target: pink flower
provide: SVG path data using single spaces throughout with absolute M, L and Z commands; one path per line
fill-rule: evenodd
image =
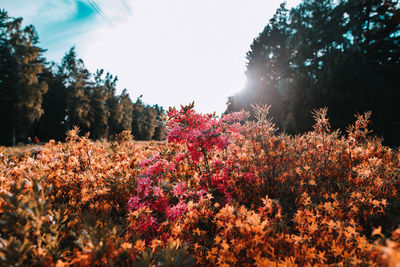
M 225 115 L 221 118 L 221 122 L 229 122 L 240 121 L 244 120 L 246 116 L 245 115 L 244 111 L 239 111 L 241 112 L 233 112 Z
M 180 198 L 181 198 L 185 195 L 188 188 L 187 187 L 186 183 L 182 182 L 180 183 L 179 183 L 173 186 L 173 191 L 172 191 L 174 196 Z
M 183 160 L 185 156 L 185 153 L 184 152 L 180 152 L 176 155 L 175 159 L 178 163 L 179 162 Z
M 163 197 L 164 196 L 163 191 L 160 187 L 156 186 L 154 186 L 153 189 L 153 195 L 155 196 L 159 196 Z
M 142 207 L 146 205 L 142 202 L 140 202 L 140 198 L 137 196 L 133 196 L 135 197 L 131 197 L 128 202 L 128 211 L 130 212 L 136 210 L 137 210 Z
M 197 114 L 191 109 L 183 109 L 178 112 L 176 110 L 168 113 L 170 119 L 168 125 L 170 130 L 166 139 L 170 142 L 181 143 L 185 143 L 187 146 L 192 159 L 196 164 L 206 152 L 213 150 L 221 150 L 226 148 L 229 142 L 229 140 L 220 124 L 219 120 L 215 118 L 210 114 Z
M 143 168 L 150 164 L 151 163 L 151 159 L 145 159 L 141 161 L 140 160 L 139 165 L 142 169 Z
M 169 171 L 171 172 L 175 171 L 175 167 L 174 163 L 172 163 L 166 160 L 156 160 L 152 165 L 148 165 L 142 172 L 142 174 L 143 176 L 152 177 L 156 178 L 157 180 L 162 179 L 164 174 Z
M 187 204 L 183 202 L 179 202 L 177 205 L 168 208 L 166 213 L 167 219 L 171 221 L 175 221 L 175 220 L 183 215 L 187 210 Z
M 202 189 L 202 190 L 197 191 L 196 194 L 198 196 L 201 198 L 203 198 L 207 193 L 207 191 L 206 191 Z
M 150 192 L 151 180 L 149 178 L 145 177 L 146 178 L 139 178 L 138 183 L 138 193 L 144 195 L 144 196 L 148 196 Z
M 134 227 L 134 230 L 141 232 L 153 231 L 157 229 L 157 220 L 152 215 L 148 214 L 143 214 L 139 219 L 136 227 Z

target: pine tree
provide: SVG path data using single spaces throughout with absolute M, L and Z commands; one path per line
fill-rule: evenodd
M 105 85 L 106 81 L 103 81 L 102 76 L 105 71 L 101 69 L 96 71 L 94 78 L 95 82 L 90 88 L 90 123 L 90 136 L 95 139 L 103 138 L 108 136 L 109 127 L 108 126 L 109 111 L 106 104 L 108 97 L 109 92 Z
M 161 106 L 155 105 L 154 104 L 153 109 L 155 109 L 157 113 L 156 119 L 157 125 L 155 129 L 154 134 L 152 138 L 155 140 L 160 140 L 158 141 L 165 140 L 166 134 L 166 129 L 165 124 L 163 120 L 164 115 L 165 117 L 165 112 L 163 108 Z
M 246 74 L 247 80 L 245 90 L 229 98 L 227 112 L 243 109 L 250 110 L 253 103 L 266 103 L 272 105 L 271 112 L 277 125 L 292 133 L 300 133 L 311 129 L 312 123 L 310 112 L 316 108 L 327 106 L 333 128 L 343 129 L 353 121 L 353 114 L 372 110 L 373 130 L 379 135 L 384 136 L 388 144 L 400 144 L 400 126 L 400 114 L 397 109 L 400 96 L 398 88 L 398 73 L 400 73 L 400 14 L 398 1 L 374 0 L 353 1 L 347 0 L 338 1 L 330 0 L 305 0 L 288 12 L 282 4 L 270 22 L 253 42 L 247 56 L 248 61 Z
M 66 136 L 67 128 L 67 101 L 68 91 L 64 84 L 64 78 L 59 66 L 54 63 L 52 63 L 49 67 L 44 69 L 44 71 L 40 77 L 42 80 L 48 84 L 48 90 L 43 99 L 42 107 L 44 112 L 41 118 L 36 124 L 34 128 L 35 132 L 34 135 L 36 135 L 42 140 L 47 140 L 54 139 L 58 141 L 64 141 Z
M 42 72 L 44 68 L 44 59 L 41 57 L 44 50 L 38 47 L 38 38 L 34 28 L 32 25 L 22 28 L 22 18 L 17 18 L 9 17 L 5 10 L 0 10 L 0 113 L 2 129 L 0 136 L 2 144 L 7 144 L 11 143 L 15 145 L 17 141 L 24 141 L 33 123 L 39 119 L 43 114 L 43 110 L 41 106 L 43 97 L 47 90 L 47 84 L 43 81 L 39 81 L 39 76 Z
M 133 105 L 132 120 L 132 133 L 136 140 L 145 140 L 145 133 L 144 135 L 145 128 L 144 124 L 146 123 L 145 111 L 145 107 L 141 99 L 142 96 L 140 96 Z
M 132 133 L 137 140 L 153 140 L 157 138 L 162 138 L 162 134 L 166 130 L 161 128 L 157 130 L 159 133 L 155 132 L 158 127 L 164 127 L 158 120 L 159 113 L 160 111 L 155 107 L 150 106 L 143 103 L 140 96 L 133 105 L 132 126 Z
M 80 132 L 85 133 L 89 131 L 91 125 L 90 124 L 93 120 L 91 117 L 92 113 L 90 99 L 90 72 L 85 67 L 82 59 L 78 59 L 74 47 L 72 47 L 62 60 L 61 65 L 61 69 L 64 80 L 64 84 L 68 91 L 67 98 L 67 129 L 71 129 L 76 126 L 80 127 Z
M 251 48 L 246 57 L 248 61 L 246 73 L 247 81 L 245 91 L 229 98 L 227 112 L 244 109 L 252 112 L 251 104 L 264 103 L 271 105 L 270 113 L 275 119 L 278 125 L 281 126 L 282 117 L 284 113 L 284 95 L 287 89 L 287 84 L 290 73 L 288 42 L 289 31 L 288 26 L 288 11 L 284 3 L 280 7 L 270 22 L 253 42 Z
M 121 119 L 119 132 L 130 130 L 131 130 L 132 126 L 132 122 L 133 118 L 132 119 L 133 108 L 133 104 L 126 89 L 124 89 L 119 97 L 120 101 L 120 104 L 122 108 L 121 114 L 122 112 L 122 119 Z

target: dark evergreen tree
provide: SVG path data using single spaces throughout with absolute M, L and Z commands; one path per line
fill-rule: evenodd
M 110 112 L 107 107 L 106 102 L 108 98 L 109 94 L 108 88 L 105 85 L 107 81 L 103 81 L 102 76 L 105 70 L 97 70 L 94 76 L 95 81 L 92 87 L 90 87 L 90 121 L 90 136 L 95 139 L 99 139 L 108 136 L 109 127 L 108 126 L 108 120 Z
M 157 125 L 154 131 L 154 135 L 153 135 L 152 139 L 160 141 L 163 140 L 165 140 L 166 136 L 166 129 L 165 124 L 163 118 L 165 116 L 165 112 L 163 108 L 162 107 L 158 105 L 154 105 L 153 108 L 156 112 L 157 113 L 156 118 Z
M 143 132 L 142 133 L 142 139 L 146 140 L 150 140 L 154 139 L 154 137 L 155 131 L 158 126 L 157 115 L 157 110 L 150 106 L 145 106 L 144 111 L 144 119 L 142 122 L 141 120 Z
M 67 125 L 67 129 L 71 129 L 76 126 L 80 127 L 80 132 L 85 133 L 90 130 L 91 123 L 93 120 L 93 111 L 91 110 L 90 91 L 91 86 L 90 77 L 90 72 L 85 67 L 82 59 L 78 59 L 74 47 L 72 47 L 62 60 L 61 65 L 61 70 L 64 80 L 64 84 L 67 89 L 67 116 L 66 121 Z
M 132 128 L 132 133 L 137 140 L 150 140 L 162 137 L 162 132 L 166 130 L 159 129 L 159 133 L 156 132 L 157 127 L 162 127 L 158 120 L 158 115 L 160 111 L 155 107 L 152 107 L 143 103 L 140 96 L 133 105 Z M 157 136 L 154 135 L 157 134 Z
M 261 34 L 254 40 L 250 50 L 246 57 L 248 61 L 246 70 L 247 80 L 245 92 L 241 93 L 229 98 L 227 112 L 244 109 L 252 113 L 251 104 L 266 103 L 272 105 L 270 112 L 280 127 L 284 110 L 283 101 L 287 83 L 290 76 L 290 51 L 288 48 L 288 38 L 289 34 L 288 21 L 288 11 L 283 3 L 282 4 Z
M 43 115 L 35 126 L 31 135 L 37 135 L 40 140 L 47 140 L 54 139 L 58 141 L 62 141 L 65 140 L 67 130 L 67 103 L 68 91 L 64 84 L 64 78 L 59 67 L 52 63 L 50 67 L 45 69 L 40 78 L 48 84 L 48 92 L 44 95 L 42 107 L 44 111 Z
M 43 94 L 47 91 L 47 84 L 43 81 L 39 81 L 39 76 L 42 72 L 44 68 L 42 54 L 44 50 L 38 47 L 38 38 L 33 26 L 21 27 L 22 18 L 17 18 L 9 17 L 5 10 L 0 10 L 0 117 L 2 128 L 0 135 L 0 143 L 5 144 L 14 144 L 18 141 L 24 141 L 33 123 L 41 117 L 43 110 L 41 106 Z
M 123 107 L 120 101 L 120 97 L 116 95 L 116 85 L 118 78 L 113 76 L 109 73 L 107 73 L 104 81 L 104 85 L 107 92 L 107 96 L 106 105 L 109 112 L 108 122 L 109 130 L 109 137 L 114 136 L 121 132 L 121 126 L 123 119 Z
M 247 56 L 247 82 L 245 90 L 229 98 L 227 112 L 243 109 L 251 110 L 251 104 L 260 103 L 272 104 L 271 113 L 278 125 L 290 133 L 298 133 L 311 129 L 312 121 L 310 113 L 313 109 L 325 106 L 329 108 L 328 112 L 334 127 L 343 129 L 354 120 L 353 114 L 372 110 L 373 130 L 380 135 L 384 136 L 387 144 L 400 144 L 400 114 L 397 107 L 400 100 L 398 76 L 400 64 L 400 22 L 399 5 L 397 1 L 375 0 L 354 1 L 346 0 L 341 1 L 327 0 L 304 0 L 302 3 L 288 12 L 283 3 L 270 22 L 253 42 Z
M 132 119 L 133 111 L 133 104 L 126 89 L 124 89 L 119 97 L 119 102 L 121 106 L 121 110 L 122 118 L 120 122 L 120 126 L 119 131 L 120 132 L 128 130 L 131 130 L 132 126 L 132 122 L 133 118 Z
M 111 137 L 125 130 L 133 130 L 138 140 L 164 139 L 165 128 L 160 119 L 163 109 L 157 105 L 153 107 L 143 104 L 140 98 L 133 104 L 125 88 L 120 95 L 116 95 L 116 87 L 117 77 L 109 73 L 105 74 L 103 70 L 98 70 L 93 76 L 86 68 L 82 59 L 78 58 L 73 46 L 65 56 L 59 66 L 54 63 L 48 64 L 42 56 L 43 50 L 37 46 L 38 39 L 33 26 L 21 27 L 22 19 L 9 17 L 6 11 L 0 9 L 0 122 L 2 126 L 0 133 L 0 144 L 8 145 L 14 144 L 18 141 L 26 141 L 28 135 L 37 136 L 42 140 L 54 139 L 63 141 L 67 131 L 78 125 L 82 134 L 90 133 L 90 137 L 97 139 Z
M 132 120 L 132 133 L 136 140 L 145 140 L 144 135 L 144 125 L 146 122 L 145 111 L 145 107 L 141 99 L 142 96 L 140 96 L 133 105 Z

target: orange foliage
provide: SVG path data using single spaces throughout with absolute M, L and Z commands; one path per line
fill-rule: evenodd
M 399 266 L 400 262 L 400 153 L 382 145 L 379 139 L 369 137 L 367 127 L 370 114 L 358 115 L 356 123 L 349 127 L 346 136 L 330 129 L 325 109 L 314 112 L 316 123 L 313 131 L 299 136 L 277 134 L 274 125 L 268 118 L 268 108 L 255 107 L 258 120 L 246 122 L 242 113 L 219 119 L 209 115 L 195 114 L 190 106 L 179 111 L 170 109 L 169 129 L 174 134 L 166 144 L 136 143 L 128 133 L 123 133 L 116 142 L 94 142 L 85 137 L 79 137 L 76 129 L 69 133 L 66 143 L 48 142 L 38 155 L 27 154 L 21 157 L 9 157 L 0 151 L 0 265 L 30 265 L 83 266 L 152 264 L 241 266 L 346 265 Z

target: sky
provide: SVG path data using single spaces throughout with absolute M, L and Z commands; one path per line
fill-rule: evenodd
M 246 53 L 250 48 L 252 41 L 264 28 L 283 0 L 0 0 L 0 8 L 6 9 L 11 16 L 24 18 L 24 25 L 33 24 L 38 32 L 40 47 L 47 49 L 45 56 L 48 60 L 59 62 L 71 47 L 75 45 L 78 56 L 83 59 L 86 67 L 92 72 L 102 68 L 106 71 L 118 76 L 118 92 L 126 88 L 134 102 L 141 94 L 143 101 L 149 104 L 159 104 L 165 108 L 187 104 L 194 101 L 196 112 L 222 114 L 225 110 L 228 97 L 243 89 L 245 82 Z M 287 0 L 289 7 L 297 4 L 300 0 Z

